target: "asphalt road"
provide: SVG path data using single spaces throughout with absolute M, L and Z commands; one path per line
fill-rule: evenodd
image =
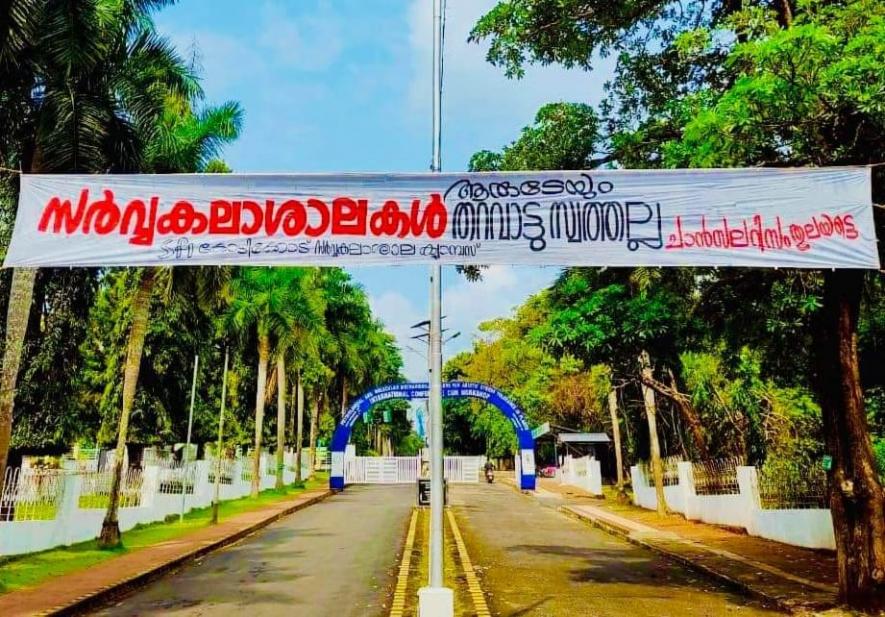
M 631 616 L 680 617 L 734 615 L 748 616 L 777 615 L 726 590 L 703 577 L 648 551 L 570 518 L 554 509 L 555 502 L 544 505 L 533 497 L 521 495 L 509 486 L 480 484 L 476 485 L 452 485 L 450 497 L 471 558 L 489 598 L 492 614 L 506 616 Z
M 99 613 L 103 615 L 199 615 L 251 617 L 270 615 L 359 617 L 387 614 L 388 594 L 392 588 L 409 515 L 415 498 L 414 486 L 403 486 L 353 486 L 321 503 L 291 515 L 240 542 L 169 575 Z

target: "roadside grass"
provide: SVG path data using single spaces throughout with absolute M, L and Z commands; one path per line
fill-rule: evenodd
M 37 585 L 48 579 L 85 569 L 129 552 L 175 539 L 208 526 L 211 519 L 211 507 L 194 510 L 186 514 L 183 521 L 179 521 L 177 516 L 170 522 L 160 522 L 137 526 L 122 534 L 122 546 L 115 549 L 99 549 L 95 540 L 88 541 L 31 554 L 0 559 L 0 594 Z M 328 474 L 318 472 L 313 478 L 299 486 L 293 484 L 279 490 L 271 489 L 264 491 L 255 499 L 245 497 L 240 499 L 220 502 L 218 519 L 223 520 L 241 514 L 253 511 L 292 497 L 309 490 L 325 486 L 328 481 Z

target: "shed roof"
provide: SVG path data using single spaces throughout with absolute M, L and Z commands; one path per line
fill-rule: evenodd
M 557 437 L 560 442 L 577 443 L 609 443 L 610 439 L 606 433 L 559 433 Z

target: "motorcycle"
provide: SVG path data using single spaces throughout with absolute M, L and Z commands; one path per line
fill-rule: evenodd
M 487 468 L 485 471 L 485 476 L 487 483 L 491 484 L 494 480 L 494 470 L 491 468 Z

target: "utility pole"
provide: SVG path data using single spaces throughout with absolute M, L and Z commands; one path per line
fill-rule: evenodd
M 212 506 L 212 513 L 211 524 L 216 524 L 218 521 L 218 514 L 220 502 L 220 484 L 223 437 L 224 418 L 226 398 L 226 389 L 229 360 L 229 348 L 225 347 L 225 353 L 221 399 L 221 404 L 216 451 L 215 472 L 214 495 Z
M 191 441 L 196 384 L 199 360 L 199 356 L 195 355 L 189 415 L 187 433 L 186 443 L 182 458 L 182 492 L 179 521 L 183 521 L 187 489 L 187 483 L 189 460 L 189 452 Z
M 430 373 L 428 402 L 430 414 L 431 518 L 430 523 L 430 573 L 428 586 L 419 590 L 419 617 L 453 617 L 453 590 L 444 587 L 443 572 L 443 524 L 444 495 L 442 407 L 441 360 L 442 337 L 441 316 L 441 265 L 435 264 L 430 266 L 430 324 L 429 333 Z M 433 148 L 432 171 L 438 174 L 441 170 L 441 107 L 443 58 L 442 53 L 444 26 L 444 0 L 433 0 Z

